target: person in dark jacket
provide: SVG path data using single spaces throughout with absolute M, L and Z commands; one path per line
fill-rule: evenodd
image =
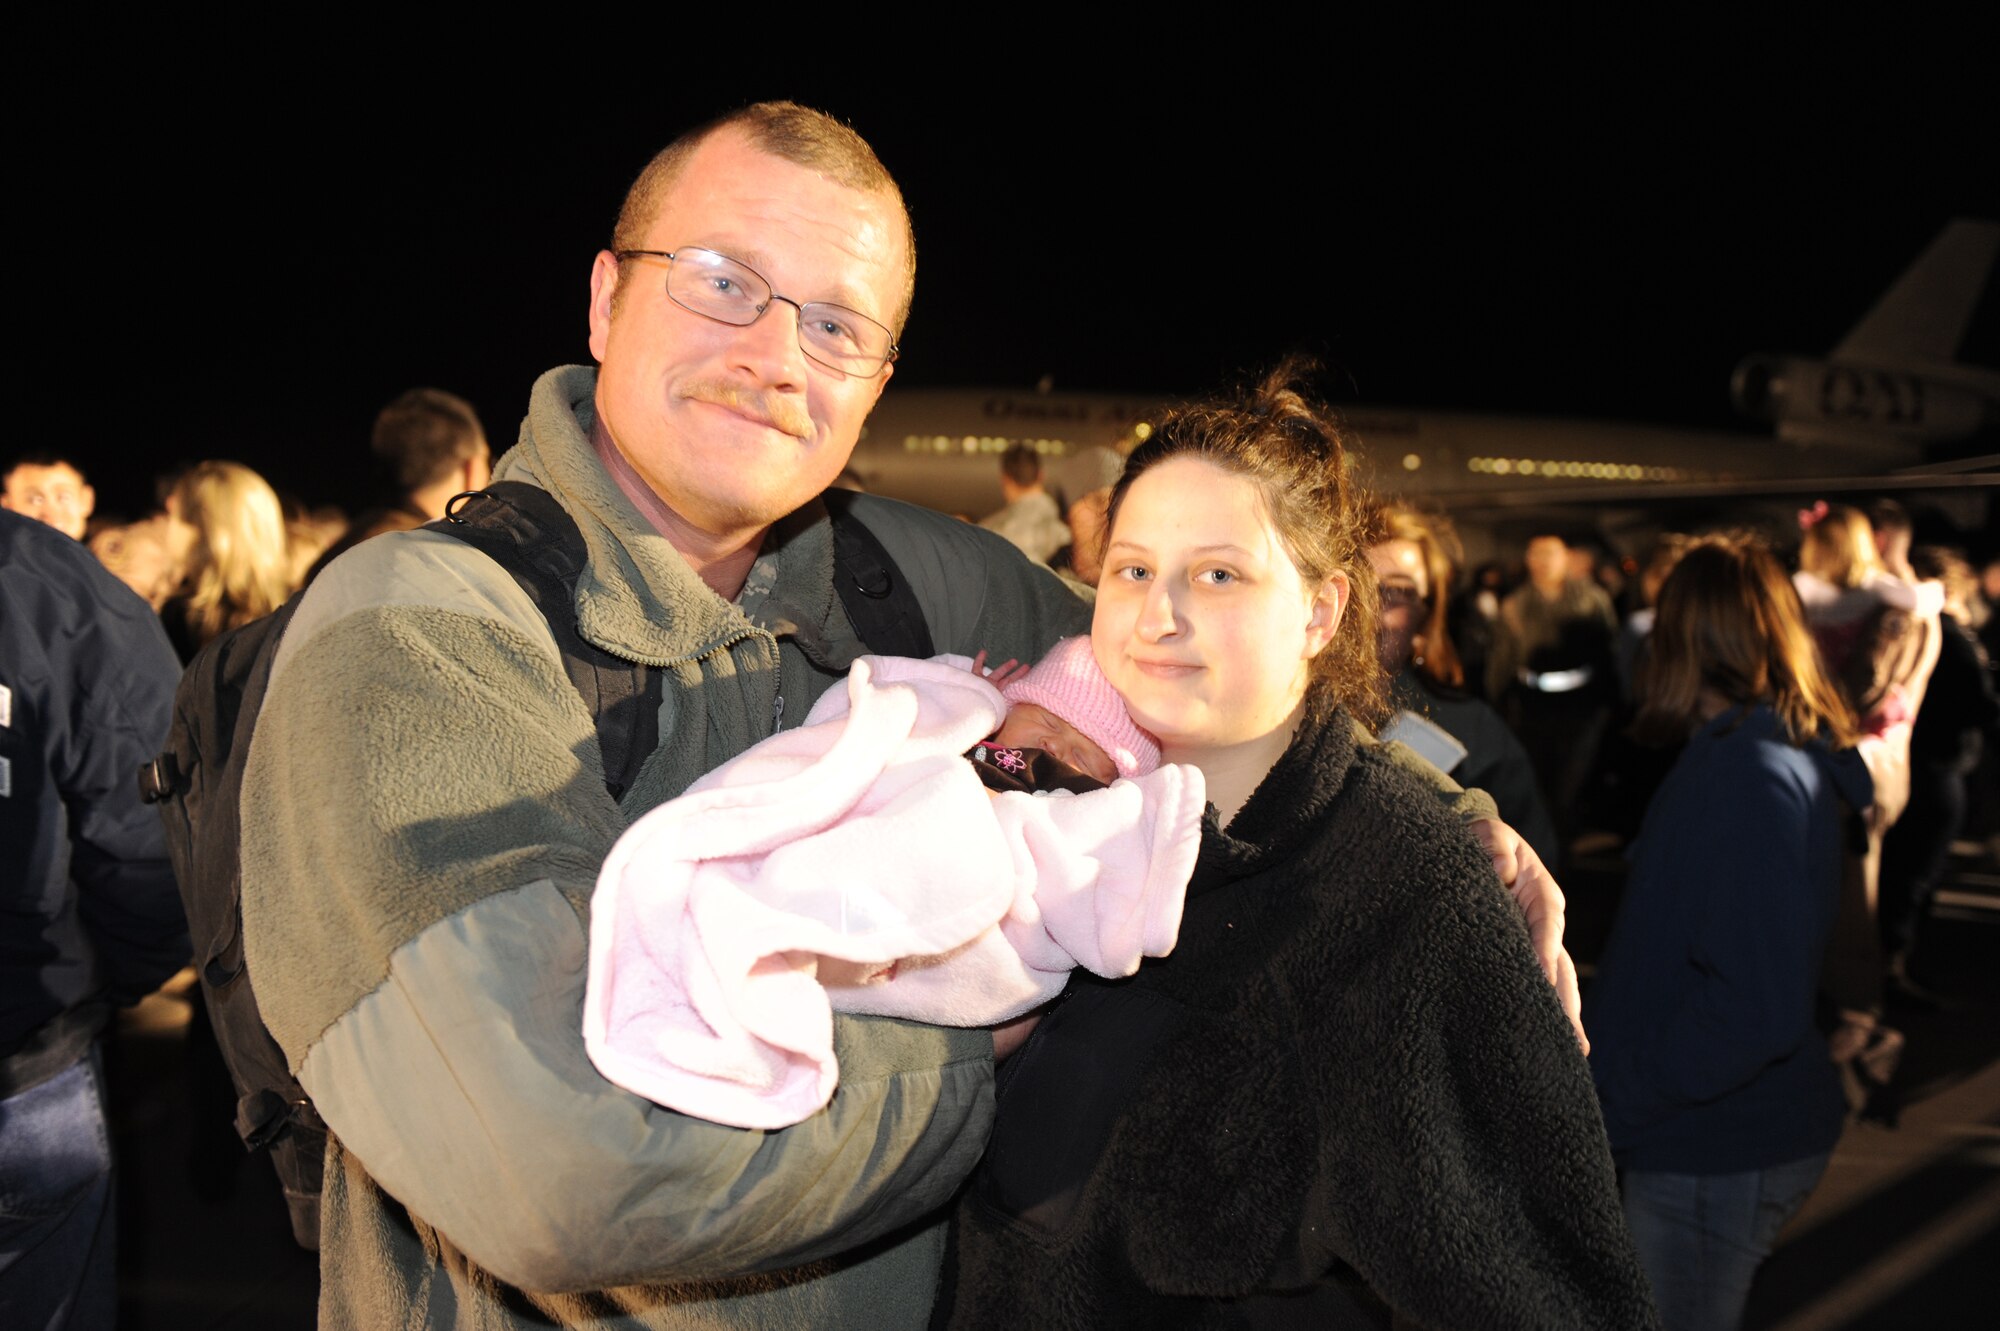
M 180 666 L 151 607 L 104 569 L 84 547 L 55 529 L 0 511 L 0 919 L 0 1231 L 0 1323 L 12 1327 L 109 1327 L 115 1315 L 111 1166 L 96 1041 L 116 1006 L 138 1000 L 185 964 L 190 950 L 182 908 L 165 854 L 160 820 L 138 800 L 135 772 L 164 742 Z
M 1756 1270 L 1825 1169 L 1847 1113 L 1838 1073 L 1815 1021 L 1815 997 L 1840 895 L 1843 817 L 1872 803 L 1872 782 L 1855 748 L 1859 726 L 1838 688 L 1822 671 L 1797 598 L 1776 558 L 1752 540 L 1711 538 L 1690 548 L 1663 588 L 1651 648 L 1639 674 L 1639 736 L 1686 747 L 1654 797 L 1630 854 L 1632 870 L 1593 993 L 1594 1071 L 1621 1176 L 1624 1209 L 1669 1329 L 1736 1327 Z
M 1303 398 L 1287 366 L 1242 402 L 1173 412 L 1132 457 L 1115 493 L 1091 639 L 1099 665 L 1168 760 L 1200 768 L 1212 800 L 1176 950 L 1124 981 L 1076 981 L 1001 1072 L 996 1132 L 958 1211 L 955 1257 L 943 1302 L 953 1328 L 1388 1326 L 1392 1319 L 1429 1327 L 1625 1328 L 1655 1325 L 1644 1277 L 1619 1212 L 1614 1173 L 1585 1061 L 1486 855 L 1378 746 L 1358 744 L 1354 723 L 1382 717 L 1373 580 L 1332 420 Z
M 1447 610 L 1455 575 L 1454 538 L 1447 521 L 1398 504 L 1381 504 L 1369 514 L 1368 555 L 1378 580 L 1381 605 L 1378 636 L 1378 658 L 1390 677 L 1390 701 L 1399 713 L 1383 733 L 1425 751 L 1418 737 L 1427 731 L 1404 713 L 1441 729 L 1459 748 L 1425 755 L 1465 787 L 1482 789 L 1492 795 L 1504 821 L 1516 828 L 1548 865 L 1559 862 L 1561 847 L 1526 751 L 1491 705 L 1466 690 L 1466 675 L 1450 631 Z

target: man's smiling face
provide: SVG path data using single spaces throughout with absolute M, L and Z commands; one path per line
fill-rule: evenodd
M 667 261 L 635 256 L 621 262 L 605 251 L 592 274 L 591 350 L 601 364 L 596 395 L 598 422 L 639 477 L 680 520 L 711 534 L 749 533 L 791 512 L 828 486 L 846 463 L 892 367 L 870 377 L 844 374 L 808 358 L 800 348 L 796 306 L 774 299 L 756 323 L 738 327 L 684 309 L 666 294 Z M 852 189 L 752 146 L 739 130 L 720 129 L 689 157 L 663 200 L 642 248 L 665 251 L 698 245 L 754 268 L 787 300 L 835 302 L 889 325 L 902 302 L 910 260 L 901 203 L 893 194 Z

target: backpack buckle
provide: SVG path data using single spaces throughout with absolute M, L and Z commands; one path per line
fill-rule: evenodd
M 138 768 L 138 791 L 141 801 L 146 804 L 157 804 L 171 797 L 183 788 L 182 776 L 172 752 L 161 754 Z

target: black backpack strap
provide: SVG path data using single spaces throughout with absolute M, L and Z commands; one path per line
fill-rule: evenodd
M 575 626 L 575 586 L 587 560 L 582 538 L 573 520 L 547 490 L 520 482 L 501 482 L 454 497 L 446 518 L 427 526 L 480 549 L 513 576 L 544 617 L 561 652 L 566 673 L 594 717 L 608 788 L 614 799 L 622 797 L 657 744 L 663 678 L 659 669 L 612 655 L 582 639 Z M 878 538 L 852 512 L 852 492 L 834 489 L 823 495 L 835 538 L 835 584 L 845 610 L 860 639 L 872 653 L 926 658 L 934 654 L 933 641 L 914 591 Z
M 445 519 L 426 525 L 477 548 L 511 574 L 544 617 L 562 655 L 564 670 L 594 718 L 608 791 L 616 801 L 629 789 L 641 765 L 657 746 L 663 682 L 659 669 L 608 653 L 581 638 L 575 622 L 575 588 L 587 560 L 580 530 L 554 497 L 539 487 L 511 480 L 453 497 Z
M 844 608 L 855 630 L 870 652 L 877 654 L 927 658 L 936 654 L 923 612 L 909 583 L 877 537 L 853 513 L 854 492 L 833 487 L 821 495 L 832 523 L 835 545 L 835 584 Z

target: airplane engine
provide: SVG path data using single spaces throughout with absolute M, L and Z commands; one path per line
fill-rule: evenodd
M 2000 403 L 1981 391 L 1914 374 L 1842 363 L 1776 356 L 1752 356 L 1741 363 L 1732 375 L 1731 394 L 1735 406 L 1746 415 L 1775 423 L 1781 438 L 1805 443 L 1829 437 L 1850 441 L 1874 437 L 1909 443 L 1955 442 L 2000 425 Z

